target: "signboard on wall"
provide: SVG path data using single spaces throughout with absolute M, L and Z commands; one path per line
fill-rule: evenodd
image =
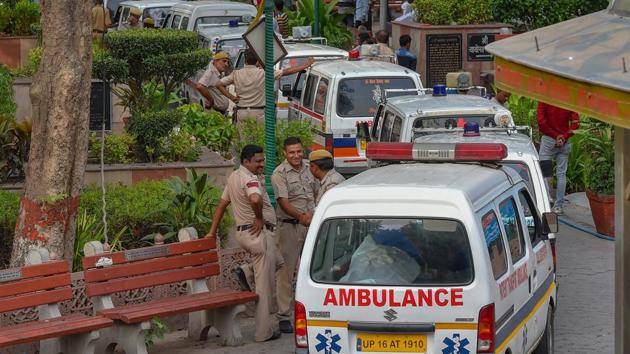
M 426 34 L 426 87 L 432 87 L 436 84 L 446 84 L 446 73 L 461 71 L 463 67 L 462 58 L 462 34 Z
M 468 48 L 467 49 L 467 61 L 490 61 L 494 60 L 494 56 L 485 50 L 485 46 L 495 41 L 495 33 L 474 33 L 472 34 L 468 34 L 467 39 Z
M 111 106 L 111 95 L 110 86 L 105 82 L 98 80 L 93 80 L 91 84 L 90 103 L 89 128 L 91 130 L 101 130 L 103 119 L 105 116 L 105 130 L 111 130 L 112 111 Z

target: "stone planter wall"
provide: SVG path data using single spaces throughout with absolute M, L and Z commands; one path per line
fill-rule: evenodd
M 486 53 L 481 44 L 484 35 L 488 35 L 487 39 L 491 42 L 511 33 L 511 26 L 504 24 L 467 25 L 447 26 L 437 26 L 412 22 L 392 22 L 392 44 L 394 49 L 398 49 L 400 36 L 407 33 L 412 38 L 411 51 L 418 57 L 416 71 L 420 74 L 424 87 L 430 87 L 436 83 L 445 83 L 445 78 L 442 74 L 436 75 L 440 68 L 444 68 L 447 72 L 462 71 L 471 72 L 474 85 L 483 85 L 480 73 L 494 70 L 494 58 Z M 432 63 L 426 60 L 428 51 L 432 57 Z
M 105 165 L 105 183 L 120 183 L 124 185 L 131 185 L 139 182 L 143 180 L 159 180 L 166 179 L 177 176 L 185 180 L 186 176 L 186 168 L 194 168 L 199 174 L 203 173 L 207 173 L 212 183 L 216 186 L 222 188 L 225 186 L 228 177 L 234 168 L 234 162 L 225 159 L 218 154 L 204 149 L 199 161 L 195 162 L 150 163 L 119 164 Z M 87 164 L 85 173 L 84 184 L 87 185 L 94 184 L 101 185 L 100 169 L 100 165 L 96 164 Z
M 6 65 L 11 68 L 19 68 L 24 67 L 27 63 L 29 50 L 37 46 L 37 36 L 9 37 L 0 37 L 0 63 Z

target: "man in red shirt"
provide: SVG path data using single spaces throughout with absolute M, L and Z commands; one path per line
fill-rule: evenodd
M 579 114 L 544 103 L 540 102 L 538 106 L 537 115 L 537 119 L 540 132 L 543 134 L 540 144 L 539 156 L 541 161 L 548 160 L 555 160 L 556 166 L 556 175 L 557 183 L 555 204 L 552 210 L 557 214 L 563 214 L 563 204 L 566 186 L 566 174 L 571 146 L 569 139 L 573 134 L 574 130 L 578 129 L 579 125 Z

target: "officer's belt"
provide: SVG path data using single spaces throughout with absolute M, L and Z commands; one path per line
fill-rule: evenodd
M 254 226 L 251 224 L 248 224 L 244 225 L 238 225 L 236 228 L 237 231 L 244 231 L 252 228 Z M 265 225 L 264 225 L 266 229 L 272 232 L 275 230 L 275 225 L 269 223 L 265 223 Z
M 246 110 L 261 109 L 265 109 L 265 106 L 259 106 L 245 107 L 241 107 L 237 106 L 236 105 L 235 110 Z
M 299 224 L 299 221 L 295 219 L 282 219 L 281 222 L 295 225 Z

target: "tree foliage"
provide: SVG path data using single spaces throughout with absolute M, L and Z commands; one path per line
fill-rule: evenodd
M 123 84 L 127 87 L 116 88 L 113 92 L 124 101 L 132 114 L 152 109 L 143 90 L 143 84 L 150 82 L 161 84 L 164 90 L 161 105 L 166 106 L 170 96 L 182 82 L 193 75 L 199 70 L 207 66 L 211 58 L 211 51 L 207 49 L 199 49 L 197 36 L 195 32 L 166 29 L 143 29 L 111 32 L 105 38 L 105 51 L 96 55 L 94 59 L 94 76 L 109 82 Z
M 337 14 L 334 10 L 339 0 L 333 0 L 328 3 L 324 1 L 319 1 L 320 9 L 320 24 L 319 33 L 328 39 L 328 44 L 332 46 L 344 49 L 349 49 L 352 43 L 352 34 L 347 30 L 343 21 L 344 16 Z M 292 28 L 296 26 L 309 26 L 313 25 L 315 20 L 314 8 L 314 0 L 297 0 L 297 11 L 287 11 L 287 15 L 289 19 L 289 27 Z

